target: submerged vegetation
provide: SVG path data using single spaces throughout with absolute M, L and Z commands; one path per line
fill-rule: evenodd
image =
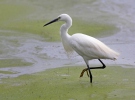
M 90 100 L 88 99 L 95 100 L 105 100 L 105 99 L 110 100 L 128 100 L 126 99 L 134 100 L 135 96 L 134 94 L 135 90 L 135 86 L 134 82 L 135 82 L 134 76 L 135 70 L 131 68 L 128 69 L 119 67 L 107 67 L 106 69 L 102 70 L 92 70 L 93 76 L 94 74 L 94 79 L 92 84 L 89 83 L 89 79 L 85 73 L 83 78 L 79 78 L 79 75 L 81 71 L 84 67 L 65 67 L 63 68 L 59 68 L 51 69 L 41 72 L 29 75 L 23 75 L 16 78 L 9 78 L 3 79 L 1 80 L 0 89 L 0 96 L 1 100 L 9 100 L 7 99 L 14 100 L 22 100 L 26 99 L 31 100 L 78 100 Z

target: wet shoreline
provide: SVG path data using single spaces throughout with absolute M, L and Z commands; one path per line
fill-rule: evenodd
M 120 57 L 116 61 L 108 60 L 103 60 L 107 66 L 120 66 L 126 68 L 135 68 L 135 63 L 134 59 L 135 54 L 134 50 L 135 46 L 135 31 L 134 27 L 135 23 L 134 13 L 135 15 L 134 6 L 135 2 L 132 0 L 127 1 L 125 0 L 122 1 L 118 0 L 109 0 L 111 1 L 103 0 L 92 1 L 94 2 L 84 3 L 80 3 L 76 5 L 72 5 L 68 4 L 73 8 L 66 7 L 62 12 L 60 7 L 58 12 L 52 11 L 52 13 L 47 13 L 51 10 L 45 10 L 44 5 L 39 3 L 40 2 L 35 1 L 34 4 L 29 1 L 18 2 L 12 9 L 12 3 L 3 1 L 3 4 L 10 8 L 14 11 L 19 3 L 23 6 L 20 6 L 18 11 L 14 12 L 9 20 L 6 14 L 7 10 L 4 7 L 6 6 L 1 6 L 5 10 L 3 13 L 3 17 L 5 13 L 4 19 L 0 19 L 0 25 L 2 26 L 0 30 L 0 47 L 1 45 L 0 52 L 0 78 L 11 77 L 16 77 L 20 75 L 29 74 L 38 72 L 43 71 L 50 68 L 54 68 L 67 66 L 72 66 L 76 65 L 81 66 L 85 64 L 81 57 L 74 53 L 69 59 L 66 54 L 61 42 L 46 42 L 47 38 L 52 38 L 56 36 L 61 37 L 58 35 L 60 24 L 58 28 L 54 29 L 50 27 L 43 30 L 43 24 L 48 20 L 55 17 L 61 13 L 67 13 L 71 15 L 75 20 L 78 19 L 82 21 L 82 22 L 75 24 L 78 21 L 73 21 L 75 26 L 73 32 L 83 27 L 83 31 L 87 30 L 86 33 L 89 29 L 90 23 L 94 24 L 92 31 L 95 29 L 95 33 L 99 32 L 106 32 L 103 25 L 106 25 L 105 28 L 108 28 L 107 25 L 111 25 L 117 27 L 119 31 L 117 31 L 114 35 L 108 36 L 115 31 L 113 30 L 109 31 L 106 29 L 108 33 L 107 37 L 97 38 L 113 49 L 120 53 Z M 33 10 L 29 11 L 25 14 L 25 10 L 22 14 L 21 12 L 21 16 L 15 17 L 17 12 L 25 8 L 25 6 L 30 7 L 30 9 L 36 9 L 34 13 Z M 98 60 L 91 60 L 89 65 L 99 65 Z M 45 34 L 46 32 L 46 37 L 42 37 L 42 34 Z M 83 22 L 87 22 L 84 26 Z M 86 29 L 87 23 L 89 25 Z M 8 21 L 9 25 L 6 25 Z M 97 23 L 98 27 L 95 27 Z M 53 31 L 56 34 L 52 34 Z M 103 26 L 100 27 L 101 23 Z M 40 6 L 36 4 L 40 4 Z M 69 10 L 69 12 L 65 11 Z M 77 24 L 81 24 L 80 26 Z M 78 29 L 76 25 L 78 25 Z M 15 18 L 12 20 L 10 19 Z M 57 33 L 56 30 L 57 29 Z
M 26 74 L 30 74 L 46 70 L 46 69 L 62 67 L 67 66 L 76 66 L 74 65 L 83 66 L 81 65 L 85 66 L 85 64 L 83 60 L 79 55 L 75 53 L 69 58 L 68 58 L 64 49 L 61 42 L 50 42 L 42 41 L 42 39 L 35 37 L 35 40 L 33 36 L 31 40 L 30 40 L 29 36 L 27 41 L 27 39 L 23 41 L 23 43 L 16 48 L 17 47 L 13 48 L 12 46 L 13 52 L 15 49 L 15 53 L 12 52 L 8 54 L 0 60 L 5 59 L 20 59 L 20 62 L 16 63 L 18 66 L 18 63 L 22 63 L 22 66 L 12 67 L 6 67 L 0 68 L 1 71 L 8 71 L 13 73 L 14 74 L 9 74 L 1 73 L 0 77 L 2 78 L 9 77 L 15 77 Z M 135 55 L 134 51 L 135 43 L 134 39 L 132 39 L 129 36 L 125 41 L 124 38 L 119 38 L 119 37 L 124 34 L 119 33 L 112 36 L 103 38 L 99 38 L 99 40 L 100 40 L 113 49 L 119 52 L 120 53 L 120 57 L 116 61 L 108 60 L 103 60 L 106 65 L 109 66 L 120 66 L 126 68 L 135 68 L 134 55 Z M 88 62 L 91 65 L 100 65 L 100 63 L 96 60 L 92 60 Z M 27 65 L 27 63 L 30 63 L 30 65 Z M 36 40 L 39 39 L 38 41 Z M 22 36 L 21 38 L 23 38 Z M 131 41 L 129 40 L 131 39 Z M 18 51 L 17 49 L 18 47 Z M 23 63 L 24 61 L 24 65 Z M 19 42 L 18 43 L 19 45 Z M 1 56 L 2 58 L 2 55 Z

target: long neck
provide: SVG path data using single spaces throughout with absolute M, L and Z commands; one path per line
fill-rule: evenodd
M 61 26 L 60 30 L 61 36 L 67 34 L 68 34 L 68 30 L 72 25 L 72 19 L 70 19 L 64 22 L 67 22 Z
M 68 29 L 70 28 L 72 24 L 72 20 L 68 21 L 64 21 L 67 22 L 61 26 L 60 33 L 62 42 L 64 47 L 67 52 L 69 52 L 73 51 L 71 46 L 70 45 L 69 40 L 70 42 L 70 37 L 71 37 L 68 33 Z

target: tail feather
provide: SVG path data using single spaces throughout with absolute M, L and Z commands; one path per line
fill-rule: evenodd
M 113 56 L 114 54 L 113 60 L 119 59 L 118 58 L 120 54 L 117 52 L 113 51 Z

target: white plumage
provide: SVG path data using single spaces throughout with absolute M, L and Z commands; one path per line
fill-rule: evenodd
M 84 34 L 78 33 L 72 35 L 72 36 L 68 34 L 68 30 L 72 25 L 72 20 L 70 16 L 66 14 L 61 14 L 61 15 L 57 17 L 57 18 L 46 24 L 43 26 L 46 26 L 54 22 L 59 21 L 63 21 L 66 23 L 62 25 L 60 29 L 60 33 L 62 42 L 65 50 L 70 53 L 71 52 L 74 50 L 75 51 L 81 56 L 82 56 L 85 62 L 86 62 L 87 68 L 83 70 L 80 76 L 82 77 L 84 72 L 88 70 L 89 71 L 90 79 L 91 84 L 92 82 L 92 75 L 90 69 L 102 69 L 106 67 L 105 64 L 99 59 L 109 59 L 113 60 L 117 59 L 117 58 L 119 55 L 120 54 L 111 49 L 103 43 L 95 38 Z M 89 60 L 93 60 L 91 59 L 97 59 L 101 62 L 103 66 L 101 67 L 90 68 L 88 62 Z
M 95 59 L 110 59 L 114 60 L 117 59 L 117 58 L 119 54 L 108 47 L 104 44 L 98 40 L 92 37 L 82 34 L 78 34 L 80 33 L 72 35 L 69 39 L 72 47 L 76 52 L 84 58 L 88 60 Z

